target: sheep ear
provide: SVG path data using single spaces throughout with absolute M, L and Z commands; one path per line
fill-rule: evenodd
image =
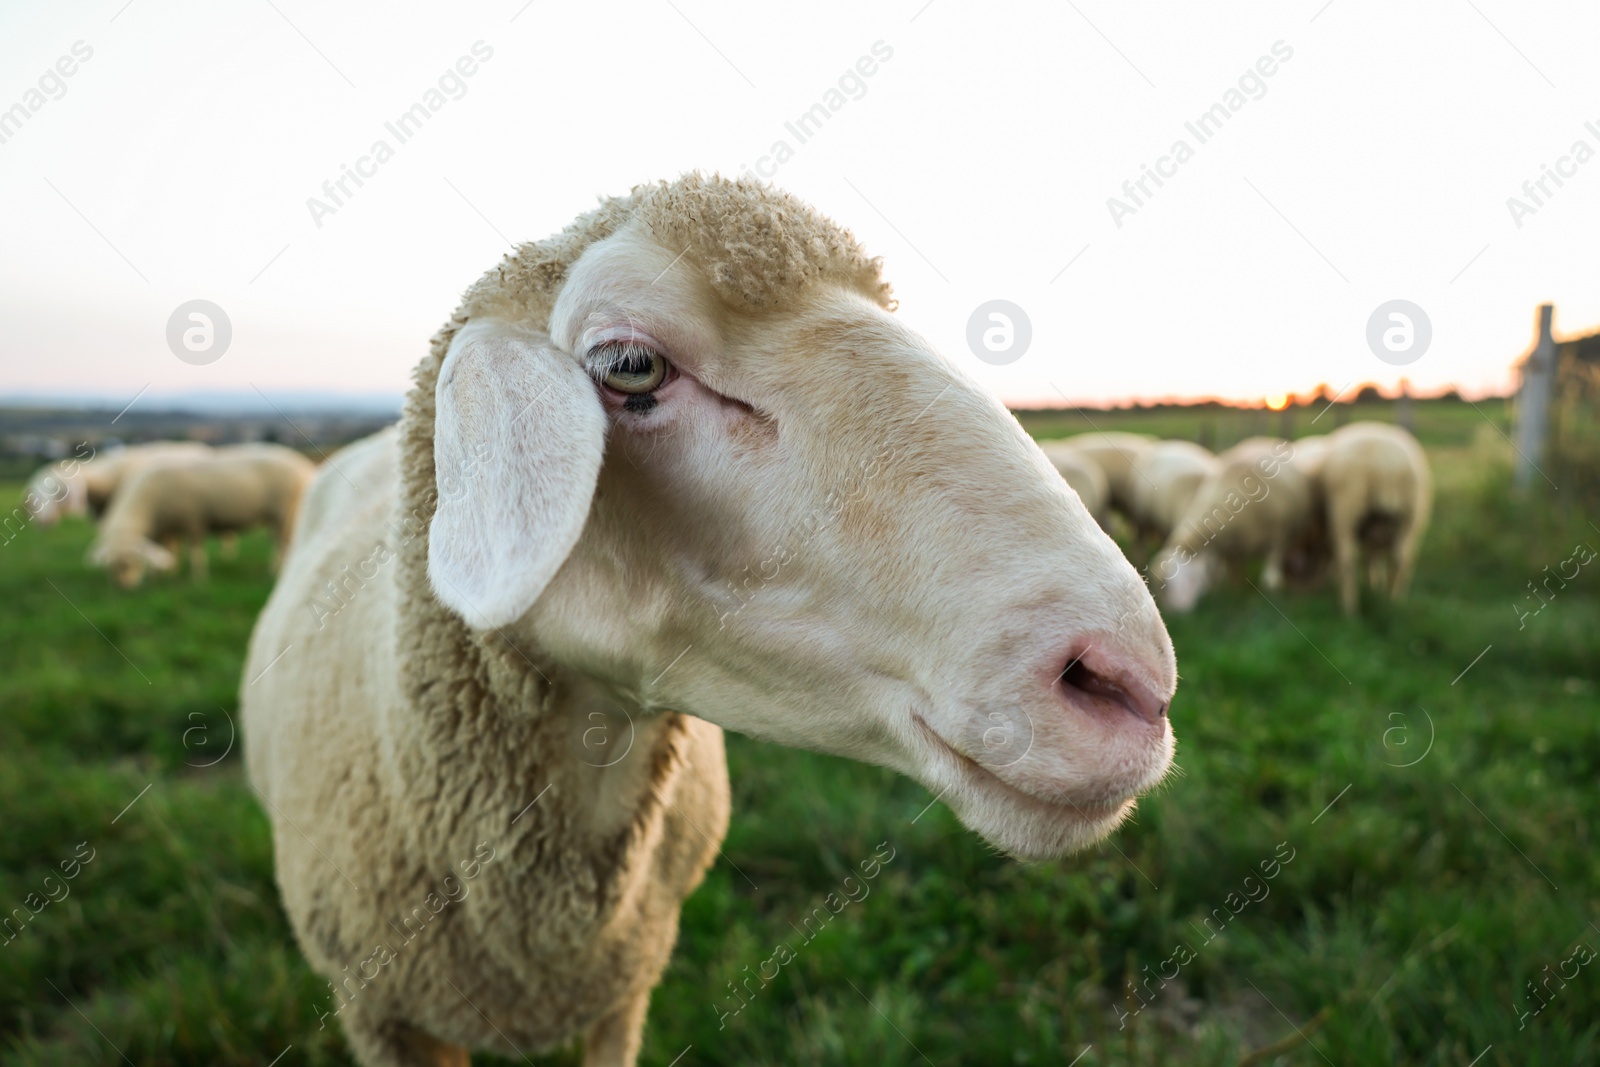
M 475 628 L 495 628 L 514 622 L 533 605 L 575 545 L 586 522 L 603 457 L 606 419 L 595 385 L 575 360 L 557 351 L 547 334 L 505 323 L 473 321 L 458 331 L 443 362 L 437 385 L 434 452 L 439 498 L 430 529 L 427 570 L 436 597 Z

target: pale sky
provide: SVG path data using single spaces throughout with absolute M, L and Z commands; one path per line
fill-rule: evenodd
M 143 0 L 37 5 L 8 0 L 0 9 L 0 107 L 27 111 L 0 128 L 0 197 L 7 209 L 0 259 L 0 392 L 88 390 L 105 395 L 225 389 L 398 391 L 460 293 L 515 241 L 544 238 L 605 195 L 692 169 L 739 174 L 784 140 L 793 151 L 772 178 L 848 226 L 885 262 L 905 320 L 1010 402 L 1214 395 L 1245 399 L 1362 381 L 1503 390 L 1542 301 L 1555 301 L 1558 334 L 1600 329 L 1600 162 L 1574 146 L 1600 151 L 1600 11 L 1592 4 L 1465 0 L 1214 3 L 807 2 L 781 17 L 773 5 L 699 0 L 574 4 L 554 0 L 331 5 L 299 0 Z M 1406 368 L 1379 361 L 1365 342 L 1368 316 L 1395 297 L 1419 304 L 1432 321 L 1431 348 Z M 221 359 L 201 367 L 178 360 L 165 341 L 169 315 L 189 299 L 212 300 L 231 318 L 233 341 Z M 979 361 L 966 344 L 968 316 L 991 298 L 1020 305 L 1033 324 L 1028 352 L 1004 367 Z M 382 139 L 393 151 L 318 227 L 306 203 Z M 1106 202 L 1183 139 L 1191 153 L 1118 227 Z M 420 102 L 481 42 L 471 77 L 446 77 L 441 106 L 405 144 L 384 126 Z M 1225 124 L 1203 143 L 1185 126 L 1219 102 L 1278 45 L 1270 77 L 1248 77 Z M 1517 225 L 1506 202 L 1548 167 L 1568 172 Z M 837 108 L 804 144 L 786 126 L 818 103 Z

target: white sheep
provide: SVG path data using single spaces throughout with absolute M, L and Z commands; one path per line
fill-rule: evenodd
M 1329 439 L 1329 435 L 1310 435 L 1293 440 L 1294 461 L 1298 469 L 1312 480 L 1314 486 L 1320 487 L 1320 480 L 1323 461 L 1326 455 Z
M 1316 479 L 1325 513 L 1327 539 L 1339 574 L 1341 607 L 1351 616 L 1359 609 L 1358 571 L 1364 556 L 1371 586 L 1397 600 L 1403 599 L 1409 588 L 1419 547 L 1429 521 L 1432 502 L 1432 476 L 1426 454 L 1413 435 L 1397 425 L 1373 422 L 1354 422 L 1326 435 Z
M 1169 767 L 1173 742 L 1165 711 L 1177 677 L 1170 641 L 1143 582 L 1010 414 L 889 314 L 890 290 L 851 234 L 768 185 L 692 176 L 610 200 L 550 240 L 522 245 L 472 287 L 419 368 L 397 434 L 342 452 L 314 482 L 297 539 L 254 633 L 240 693 L 249 776 L 273 822 L 278 878 L 287 912 L 359 1062 L 370 1067 L 466 1063 L 470 1047 L 518 1057 L 582 1035 L 589 1067 L 634 1063 L 650 994 L 671 954 L 680 905 L 714 859 L 730 813 L 721 728 L 888 766 L 914 776 L 999 849 L 1025 857 L 1051 857 L 1103 838 Z
M 49 527 L 65 517 L 101 517 L 122 481 L 151 463 L 202 456 L 209 451 L 209 446 L 198 442 L 161 441 L 125 446 L 99 453 L 85 443 L 73 456 L 42 467 L 32 476 L 24 493 L 23 504 L 38 525 Z
M 1090 514 L 1103 529 L 1108 528 L 1110 517 L 1110 500 L 1108 480 L 1100 466 L 1086 454 L 1063 442 L 1048 441 L 1041 443 L 1041 448 L 1063 479 L 1077 494 Z
M 1206 448 L 1185 440 L 1166 440 L 1152 444 L 1137 455 L 1130 471 L 1130 496 L 1128 516 L 1141 539 L 1150 539 L 1158 546 L 1164 544 L 1187 512 L 1199 487 L 1219 466 L 1217 457 Z
M 247 444 L 217 448 L 195 458 L 170 458 L 147 463 L 123 482 L 104 518 L 88 559 L 94 566 L 108 567 L 117 583 L 128 589 L 141 583 L 146 567 L 170 571 L 177 566 L 175 551 L 178 543 L 187 543 L 193 578 L 204 579 L 207 570 L 206 537 L 214 533 L 227 535 L 265 525 L 278 536 L 278 556 L 287 543 L 301 495 L 314 474 L 315 465 L 294 450 L 273 444 Z
M 1285 557 L 1314 517 L 1314 498 L 1310 479 L 1294 464 L 1294 448 L 1287 440 L 1265 437 L 1250 438 L 1217 456 L 1217 467 L 1198 487 L 1188 509 L 1149 568 L 1157 589 L 1157 598 L 1166 609 L 1181 613 L 1190 611 L 1229 566 L 1264 558 L 1262 583 L 1268 590 L 1280 587 Z
M 1308 479 L 1312 492 L 1312 517 L 1305 525 L 1300 535 L 1284 554 L 1282 568 L 1285 585 L 1291 588 L 1304 590 L 1318 586 L 1326 576 L 1330 557 L 1326 527 L 1326 515 L 1321 480 L 1322 461 L 1326 453 L 1327 435 L 1313 435 L 1297 439 L 1293 442 L 1295 467 Z
M 1151 435 L 1129 432 L 1113 431 L 1084 433 L 1052 443 L 1052 451 L 1070 451 L 1095 463 L 1106 476 L 1110 506 L 1125 515 L 1131 510 L 1133 496 L 1134 468 L 1139 459 L 1158 440 Z

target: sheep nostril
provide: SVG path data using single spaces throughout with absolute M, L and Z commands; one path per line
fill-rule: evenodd
M 1116 681 L 1089 668 L 1080 656 L 1070 662 L 1059 677 L 1063 686 L 1120 706 L 1145 722 L 1156 724 L 1166 717 L 1168 702 L 1150 699 L 1132 691 Z

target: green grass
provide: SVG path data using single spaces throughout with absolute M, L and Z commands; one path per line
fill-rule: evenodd
M 1220 590 L 1192 616 L 1170 621 L 1183 679 L 1173 712 L 1181 769 L 1107 845 L 1062 862 L 1028 867 L 999 859 L 918 786 L 879 769 L 729 738 L 736 811 L 722 860 L 685 907 L 678 951 L 654 1000 L 643 1062 L 693 1064 L 1068 1064 L 1090 1065 L 1223 1064 L 1305 1029 L 1311 1039 L 1261 1063 L 1458 1065 L 1479 1064 L 1579 1064 L 1600 1060 L 1600 966 L 1585 967 L 1519 1028 L 1528 983 L 1547 979 L 1580 943 L 1600 947 L 1600 865 L 1593 842 L 1600 805 L 1600 571 L 1588 567 L 1520 632 L 1512 605 L 1580 540 L 1600 549 L 1590 518 L 1538 496 L 1512 504 L 1500 438 L 1444 420 L 1431 437 L 1441 493 L 1412 601 L 1343 620 L 1328 591 L 1266 599 L 1247 585 Z M 230 735 L 245 639 L 268 590 L 266 539 L 246 538 L 239 561 L 214 561 L 209 585 L 168 578 L 122 593 L 81 563 L 91 530 L 75 523 L 27 531 L 0 549 L 0 908 L 18 908 L 85 841 L 95 857 L 0 953 L 0 1064 L 269 1065 L 349 1063 L 336 1032 L 317 1028 L 325 987 L 301 962 L 274 890 L 268 823 L 251 800 Z M 896 855 L 812 943 L 794 928 L 886 841 Z M 796 954 L 740 1013 L 718 1024 L 730 983 L 756 972 L 782 942 Z M 1157 971 L 1181 944 L 1193 958 L 1119 1031 L 1129 980 Z M 1282 841 L 1295 853 L 1270 882 L 1258 877 Z M 1141 425 L 1132 413 L 1095 417 L 1104 429 Z

